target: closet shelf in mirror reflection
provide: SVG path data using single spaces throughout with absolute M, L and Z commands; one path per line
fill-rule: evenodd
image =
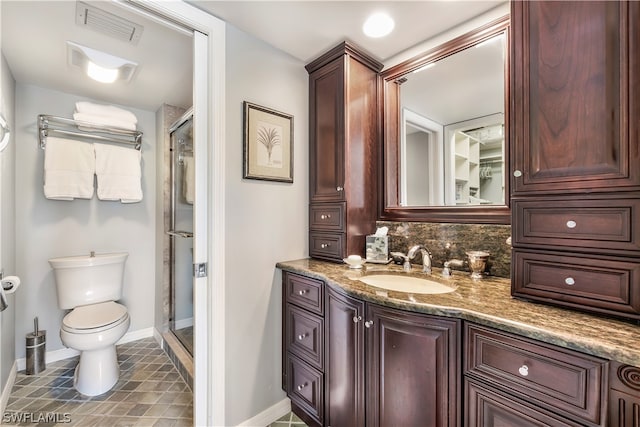
M 174 230 L 169 230 L 165 233 L 171 236 L 186 238 L 192 238 L 193 236 L 193 232 L 188 231 Z

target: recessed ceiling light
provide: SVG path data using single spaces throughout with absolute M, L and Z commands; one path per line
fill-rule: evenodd
M 378 12 L 371 15 L 365 22 L 362 29 L 365 35 L 373 38 L 377 38 L 385 36 L 389 34 L 394 28 L 395 24 L 393 20 L 387 13 L 382 12 Z

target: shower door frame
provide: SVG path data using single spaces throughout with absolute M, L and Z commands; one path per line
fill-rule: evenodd
M 170 185 L 171 189 L 170 204 L 171 215 L 169 230 L 176 231 L 176 208 L 178 193 L 176 186 L 176 166 L 180 161 L 180 140 L 176 145 L 173 134 L 188 122 L 191 121 L 192 131 L 193 133 L 193 109 L 190 108 L 177 120 L 169 127 L 170 145 Z M 169 293 L 169 329 L 187 352 L 193 357 L 193 337 L 189 347 L 184 341 L 184 338 L 176 333 L 176 268 L 175 264 L 176 258 L 176 238 L 189 238 L 185 236 L 178 236 L 173 234 L 169 236 L 169 250 L 170 254 L 169 273 L 170 280 Z M 191 309 L 193 313 L 193 297 L 191 303 Z M 193 151 L 193 140 L 191 146 Z M 191 283 L 192 288 L 194 283 Z
M 128 9 L 180 31 L 193 35 L 194 43 L 193 108 L 195 179 L 193 254 L 194 265 L 206 264 L 207 275 L 193 278 L 194 304 L 194 425 L 226 425 L 225 372 L 225 259 L 224 255 L 225 239 L 225 175 L 224 161 L 225 79 L 225 22 L 195 7 L 183 2 L 168 2 L 160 0 L 115 0 L 115 4 Z

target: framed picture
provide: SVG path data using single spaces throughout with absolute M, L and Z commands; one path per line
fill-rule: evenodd
M 293 116 L 244 101 L 244 159 L 243 178 L 277 181 L 293 183 Z

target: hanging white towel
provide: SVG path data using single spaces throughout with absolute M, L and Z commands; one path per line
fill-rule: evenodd
M 100 200 L 119 200 L 123 203 L 133 203 L 141 201 L 143 196 L 141 185 L 141 155 L 140 151 L 130 148 L 115 146 L 104 144 L 95 144 L 96 167 L 97 183 L 97 195 Z
M 103 116 L 91 114 L 81 113 L 73 113 L 74 120 L 100 125 L 113 127 L 121 129 L 130 130 L 136 130 L 136 123 L 131 121 L 116 117 Z M 79 130 L 80 129 L 92 130 L 90 126 L 78 126 Z
M 186 203 L 190 204 L 194 204 L 195 176 L 195 167 L 194 160 L 193 156 L 185 156 L 183 159 L 183 195 Z
M 130 111 L 111 105 L 96 104 L 94 103 L 84 101 L 76 102 L 76 107 L 75 112 L 85 114 L 108 117 L 121 120 L 135 124 L 137 123 L 137 117 Z
M 94 189 L 95 157 L 93 144 L 81 141 L 52 137 L 48 137 L 45 146 L 44 173 L 44 193 L 46 198 L 58 200 L 72 200 L 76 198 L 82 198 L 89 199 L 93 197 Z

